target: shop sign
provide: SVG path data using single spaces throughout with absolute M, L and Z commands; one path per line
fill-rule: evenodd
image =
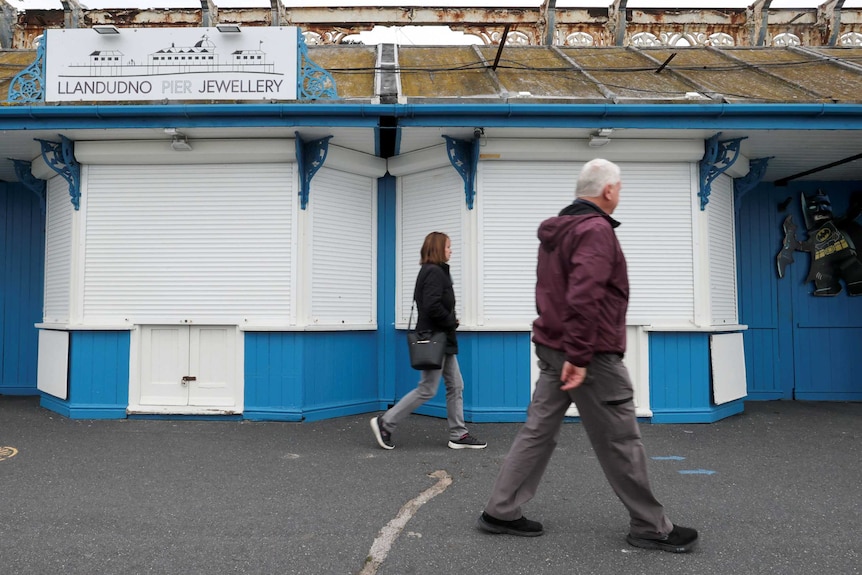
M 104 102 L 152 101 L 269 100 L 295 100 L 297 92 L 297 47 L 298 29 L 294 27 L 235 27 L 236 32 L 221 32 L 216 28 L 165 28 L 159 29 L 129 28 L 113 29 L 113 33 L 98 33 L 92 29 L 51 29 L 46 32 L 46 102 L 100 101 Z

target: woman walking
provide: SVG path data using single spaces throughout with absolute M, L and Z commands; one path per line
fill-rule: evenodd
M 470 435 L 465 425 L 463 411 L 463 381 L 457 359 L 458 348 L 456 330 L 459 324 L 455 311 L 455 296 L 448 263 L 451 256 L 451 242 L 448 236 L 440 232 L 432 232 L 426 236 L 421 251 L 421 266 L 414 291 L 414 298 L 418 313 L 416 331 L 446 332 L 447 340 L 443 364 L 441 369 L 422 370 L 418 386 L 382 415 L 374 417 L 370 420 L 371 427 L 378 444 L 384 449 L 393 450 L 392 434 L 400 421 L 424 403 L 436 395 L 441 376 L 446 384 L 446 400 L 449 435 L 448 447 L 455 449 L 484 449 L 488 444 Z

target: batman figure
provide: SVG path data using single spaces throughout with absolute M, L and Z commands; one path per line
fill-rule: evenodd
M 835 296 L 843 290 L 839 280 L 843 279 L 851 296 L 862 294 L 862 262 L 857 254 L 856 245 L 862 245 L 862 227 L 855 220 L 862 212 L 862 192 L 856 192 L 851 196 L 850 207 L 843 217 L 834 219 L 830 199 L 821 189 L 814 195 L 808 196 L 803 192 L 801 196 L 803 217 L 809 238 L 801 242 L 796 237 L 796 225 L 791 216 L 786 217 L 783 224 L 785 235 L 777 260 L 779 277 L 783 277 L 787 265 L 793 262 L 793 251 L 809 252 L 812 256 L 809 273 L 805 281 L 815 283 L 814 296 Z

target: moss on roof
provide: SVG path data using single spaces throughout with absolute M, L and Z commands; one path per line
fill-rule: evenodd
M 401 101 L 455 101 L 462 99 L 487 102 L 515 100 L 522 101 L 592 103 L 674 103 L 690 101 L 692 91 L 712 98 L 692 100 L 698 102 L 765 103 L 862 102 L 862 48 L 842 48 L 658 47 L 654 48 L 505 46 L 495 71 L 492 66 L 498 53 L 498 46 L 413 46 L 397 48 L 398 63 L 391 73 L 399 75 Z M 376 99 L 378 47 L 359 45 L 327 45 L 309 47 L 310 58 L 334 76 L 340 100 L 372 100 Z M 0 51 L 0 103 L 17 105 L 7 100 L 11 79 L 35 60 L 36 51 Z
M 346 99 L 358 99 L 369 98 L 374 95 L 375 68 L 377 59 L 377 51 L 375 46 L 353 45 L 324 45 L 310 48 L 309 55 L 313 61 L 331 73 L 335 82 L 339 98 Z

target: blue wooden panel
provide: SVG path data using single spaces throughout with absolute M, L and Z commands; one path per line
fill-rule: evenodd
M 303 362 L 305 366 L 303 381 L 304 392 L 303 407 L 305 419 L 310 420 L 369 412 L 379 408 L 378 395 L 377 334 L 373 332 L 306 332 L 301 335 L 303 342 Z
M 739 279 L 738 286 L 740 321 L 754 328 L 776 328 L 778 321 L 778 310 L 776 304 L 778 281 L 775 257 L 779 250 L 782 237 L 780 233 L 783 216 L 776 207 L 779 200 L 771 191 L 772 186 L 761 186 L 745 196 L 740 203 L 737 224 L 737 246 L 738 253 L 737 264 Z
M 464 380 L 464 401 L 465 419 L 469 422 L 501 422 L 524 421 L 530 398 L 530 334 L 526 332 L 458 332 L 459 350 L 458 359 Z M 392 404 L 417 386 L 420 373 L 410 368 L 405 336 L 402 330 L 399 334 L 400 341 L 395 350 L 398 379 L 396 383 L 397 397 L 387 403 Z M 445 386 L 441 380 L 437 395 L 417 410 L 417 413 L 446 418 Z
M 291 421 L 320 419 L 373 411 L 380 408 L 378 397 L 377 336 L 375 332 L 346 332 L 247 332 L 245 339 L 245 400 L 244 417 L 251 419 L 286 420 Z
M 0 182 L 0 394 L 29 395 L 38 395 L 36 384 L 38 341 L 38 333 L 34 325 L 42 319 L 44 252 L 44 220 L 39 201 L 34 193 L 19 185 Z
M 804 281 L 809 271 L 810 258 L 809 254 L 799 254 L 788 277 L 792 300 L 793 360 L 795 380 L 794 397 L 798 399 L 841 401 L 862 399 L 862 379 L 851 376 L 858 367 L 858 357 L 862 348 L 862 297 L 850 297 L 845 290 L 833 297 L 816 297 L 812 295 L 813 283 Z M 849 190 L 860 189 L 861 185 L 799 186 L 810 194 L 821 188 L 828 193 L 832 201 L 834 213 L 838 216 L 843 215 L 849 200 Z M 793 214 L 802 222 L 801 215 L 798 209 Z M 798 189 L 793 189 L 794 197 L 799 198 Z
M 802 328 L 797 330 L 796 335 L 797 342 L 796 385 L 795 398 L 803 400 L 860 401 L 862 397 L 862 377 L 858 377 L 860 351 L 862 353 L 862 327 L 848 328 L 826 327 L 822 328 Z M 827 359 L 823 358 L 828 353 Z
M 249 419 L 268 419 L 296 421 L 301 420 L 302 402 L 302 364 L 301 348 L 297 341 L 297 333 L 267 332 L 246 332 L 244 342 L 245 363 L 244 368 L 244 416 Z
M 709 350 L 709 334 L 701 333 L 651 332 L 649 336 L 650 390 L 650 401 L 654 422 L 666 422 L 668 417 L 688 417 L 688 421 L 694 421 L 714 410 L 711 400 Z
M 849 297 L 845 291 L 833 297 L 814 297 L 812 282 L 806 282 L 811 259 L 807 253 L 796 252 L 784 278 L 778 280 L 776 271 L 767 275 L 763 270 L 772 268 L 783 236 L 781 224 L 787 215 L 791 215 L 799 227 L 797 235 L 801 241 L 807 237 L 801 209 L 800 195 L 803 191 L 809 194 L 821 189 L 829 195 L 835 216 L 842 216 L 846 211 L 851 191 L 862 188 L 862 184 L 842 182 L 796 182 L 785 188 L 761 186 L 743 199 L 740 221 L 751 221 L 752 231 L 760 231 L 761 239 L 754 233 L 740 240 L 741 257 L 747 257 L 753 262 L 750 268 L 740 269 L 740 290 L 743 314 L 740 321 L 756 328 L 768 326 L 761 319 L 771 313 L 776 319 L 771 327 L 777 331 L 773 339 L 759 339 L 753 336 L 751 344 L 746 346 L 746 353 L 754 358 L 756 373 L 749 377 L 749 395 L 751 399 L 767 399 L 782 398 L 846 400 L 859 397 L 859 386 L 851 376 L 851 360 L 862 346 L 862 297 Z M 775 296 L 770 308 L 768 300 L 751 298 L 750 286 L 766 285 L 767 281 L 775 284 Z M 772 378 L 768 377 L 770 360 L 772 364 Z M 771 223 L 757 227 L 757 221 Z M 776 347 L 768 347 L 775 340 Z
M 531 377 L 530 352 L 530 332 L 463 332 L 458 339 L 468 345 L 469 354 L 461 353 L 462 372 L 465 378 L 465 411 L 469 421 L 480 422 L 507 421 L 525 421 L 527 408 L 530 401 Z M 468 378 L 472 385 L 468 388 L 466 382 Z
M 379 371 L 378 397 L 385 398 L 394 397 L 397 371 L 393 349 L 402 343 L 402 336 L 395 328 L 396 249 L 397 244 L 396 229 L 396 178 L 390 174 L 378 179 L 378 220 L 377 303 L 378 347 L 377 351 Z
M 787 188 L 776 189 L 770 184 L 763 184 L 746 195 L 740 203 L 737 223 L 738 283 L 740 322 L 750 327 L 744 334 L 748 399 L 768 399 L 791 398 L 793 390 L 793 365 L 790 290 L 790 283 L 778 278 L 776 260 L 783 236 L 781 225 L 786 214 L 778 211 L 778 205 L 787 195 Z
M 779 342 L 779 334 L 777 328 L 750 328 L 743 335 L 746 370 L 746 376 L 748 384 L 748 395 L 746 399 L 757 400 L 787 399 L 787 392 L 793 390 L 787 389 L 780 378 L 776 358 L 780 357 Z
M 66 403 L 69 417 L 95 419 L 125 417 L 128 403 L 130 356 L 130 334 L 126 331 L 79 331 L 70 333 L 69 370 L 69 396 Z
M 809 272 L 810 255 L 800 252 L 794 252 L 795 262 L 788 266 L 784 278 L 778 279 L 775 261 L 783 236 L 781 225 L 786 215 L 792 215 L 799 228 L 797 235 L 800 240 L 807 237 L 801 210 L 800 193 L 811 194 L 821 189 L 830 195 L 835 216 L 842 216 L 846 211 L 851 191 L 862 188 L 861 183 L 835 182 L 792 182 L 790 186 L 779 188 L 763 183 L 742 199 L 737 226 L 738 230 L 740 322 L 751 327 L 745 336 L 749 399 L 803 398 L 843 400 L 857 395 L 858 388 L 853 380 L 845 375 L 850 372 L 833 371 L 823 366 L 847 366 L 849 359 L 859 352 L 855 329 L 862 328 L 862 297 L 849 297 L 845 292 L 833 297 L 813 297 L 813 283 L 804 281 Z

